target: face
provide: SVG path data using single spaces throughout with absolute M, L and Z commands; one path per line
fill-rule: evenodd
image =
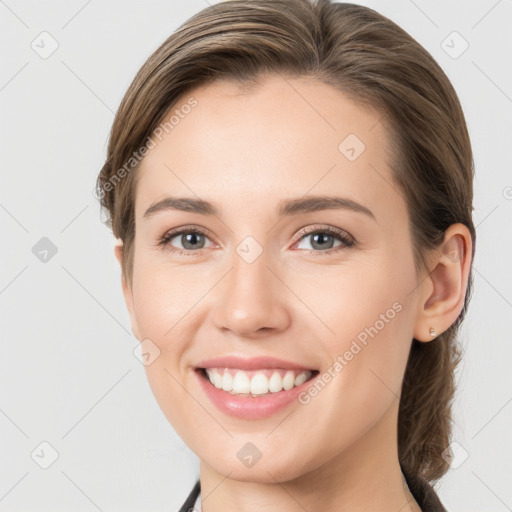
M 261 81 L 261 87 L 243 91 L 230 82 L 220 81 L 193 91 L 171 110 L 167 119 L 193 96 L 197 104 L 186 111 L 142 161 L 136 193 L 136 229 L 132 288 L 124 288 L 135 336 L 149 348 L 151 363 L 144 366 L 154 395 L 173 428 L 208 467 L 233 479 L 266 481 L 291 479 L 339 460 L 354 460 L 364 440 L 377 439 L 395 443 L 398 397 L 417 320 L 418 299 L 417 286 L 406 204 L 391 174 L 387 135 L 379 113 L 358 105 L 337 89 L 314 81 L 270 76 Z M 186 198 L 208 202 L 207 207 L 190 203 L 162 202 L 167 198 Z M 199 368 L 218 368 L 218 376 L 211 370 L 213 385 Z M 243 396 L 222 390 L 233 382 Z M 226 356 L 234 357 L 218 363 L 209 359 Z M 338 198 L 333 201 L 315 201 L 317 197 Z

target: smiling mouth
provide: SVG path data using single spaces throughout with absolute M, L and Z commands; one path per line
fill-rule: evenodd
M 288 391 L 303 384 L 317 376 L 319 372 L 318 370 L 292 370 L 273 368 L 275 369 L 246 370 L 231 368 L 212 367 L 210 368 L 197 368 L 196 371 L 213 386 L 233 395 L 242 396 L 260 397 Z

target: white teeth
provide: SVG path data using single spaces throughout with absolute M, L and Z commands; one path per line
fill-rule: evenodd
M 222 388 L 222 377 L 219 373 L 215 373 L 214 376 L 214 386 L 220 389 Z
M 278 392 L 282 390 L 282 379 L 279 373 L 278 372 L 274 372 L 269 380 L 268 384 L 268 388 L 270 392 Z
M 294 386 L 295 375 L 292 371 L 288 371 L 284 377 L 283 380 L 283 387 L 285 390 L 289 390 L 293 388 Z
M 268 393 L 268 378 L 264 375 L 260 373 L 254 375 L 251 381 L 251 386 L 250 390 L 252 394 L 261 394 Z
M 233 379 L 232 375 L 228 372 L 224 372 L 224 373 L 222 377 L 222 389 L 225 391 L 231 391 L 233 388 Z
M 305 371 L 297 373 L 289 369 L 282 378 L 280 371 L 274 371 L 269 379 L 263 372 L 254 373 L 251 379 L 244 370 L 237 370 L 233 377 L 232 372 L 226 370 L 221 374 L 217 368 L 209 368 L 205 370 L 211 383 L 217 388 L 235 394 L 250 394 L 254 396 L 279 392 L 283 390 L 289 390 L 302 384 L 311 377 L 312 371 Z
M 233 386 L 232 390 L 236 393 L 249 393 L 251 389 L 251 383 L 248 377 L 245 373 L 241 371 L 237 371 L 233 379 Z
M 296 387 L 302 384 L 306 381 L 308 377 L 306 373 L 307 372 L 304 372 L 296 376 L 294 383 Z

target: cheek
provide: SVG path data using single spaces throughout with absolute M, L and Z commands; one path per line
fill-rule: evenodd
M 405 267 L 401 269 L 380 263 L 371 265 L 361 264 L 329 271 L 311 278 L 296 280 L 294 290 L 298 296 L 304 297 L 311 312 L 311 322 L 314 321 L 313 314 L 317 317 L 320 330 L 328 335 L 323 338 L 331 355 L 344 340 L 353 339 L 360 334 L 363 341 L 365 329 L 375 325 L 380 334 L 389 333 L 397 328 L 405 316 L 401 314 L 410 300 L 409 292 L 415 287 L 412 273 Z
M 338 276 L 332 275 L 326 280 L 327 286 L 322 288 L 323 294 L 315 293 L 314 306 L 327 329 L 320 326 L 326 335 L 322 337 L 322 349 L 332 362 L 339 361 L 337 373 L 346 375 L 340 381 L 346 380 L 342 387 L 356 385 L 362 402 L 373 395 L 369 390 L 377 384 L 384 393 L 399 393 L 412 339 L 414 317 L 413 296 L 411 292 L 415 285 L 415 274 L 412 260 L 398 262 L 392 256 L 373 265 L 367 265 L 358 269 L 352 268 Z
M 195 286 L 182 277 L 179 270 L 163 270 L 139 260 L 139 266 L 134 269 L 133 293 L 134 303 L 134 311 L 141 339 L 151 347 L 154 355 L 152 362 L 144 367 L 149 384 L 164 413 L 172 424 L 179 424 L 183 417 L 181 406 L 189 400 L 181 385 L 188 376 L 184 357 L 190 340 L 194 338 L 194 322 L 193 308 L 202 295 L 198 289 L 197 278 Z
M 134 311 L 141 336 L 152 340 L 158 347 L 162 354 L 177 355 L 181 352 L 184 340 L 191 339 L 186 336 L 188 331 L 193 332 L 193 312 L 194 308 L 209 288 L 206 280 L 198 279 L 197 274 L 185 268 L 164 268 L 142 262 L 134 273 Z M 167 360 L 172 361 L 173 357 Z

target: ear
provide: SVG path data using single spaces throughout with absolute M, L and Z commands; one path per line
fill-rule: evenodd
M 121 267 L 121 281 L 122 289 L 126 305 L 129 313 L 131 324 L 131 328 L 132 332 L 137 339 L 141 341 L 139 330 L 135 313 L 134 304 L 133 293 L 132 288 L 123 272 L 122 268 L 122 264 L 124 248 L 123 242 L 119 239 L 116 243 L 114 250 L 116 259 L 117 259 Z
M 430 256 L 429 263 L 430 272 L 421 284 L 416 321 L 413 335 L 418 341 L 425 342 L 431 341 L 440 334 L 445 331 L 455 322 L 463 307 L 471 265 L 472 251 L 472 241 L 470 233 L 467 227 L 460 223 L 452 225 L 446 230 L 443 242 L 438 250 L 434 251 Z M 431 329 L 435 329 L 435 334 L 431 335 Z

